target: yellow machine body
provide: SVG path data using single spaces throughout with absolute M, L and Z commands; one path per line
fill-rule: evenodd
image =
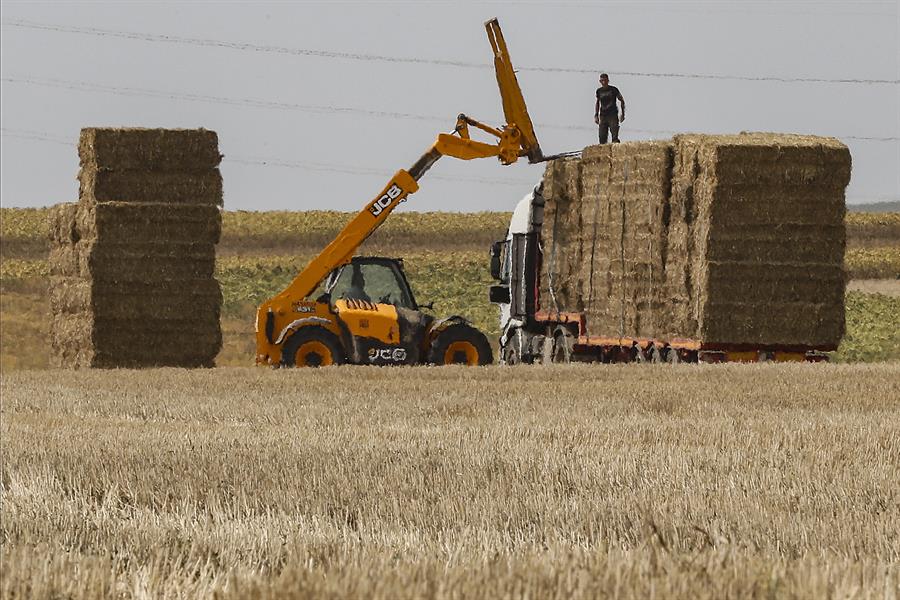
M 258 307 L 256 322 L 256 364 L 282 364 L 284 344 L 305 327 L 317 327 L 341 341 L 344 358 L 354 362 L 367 362 L 360 349 L 369 346 L 367 352 L 382 355 L 386 353 L 403 354 L 396 348 L 388 348 L 401 337 L 401 322 L 417 324 L 415 316 L 399 316 L 397 307 L 390 303 L 326 297 L 319 301 L 309 298 L 333 272 L 351 262 L 357 249 L 389 216 L 396 207 L 419 189 L 418 180 L 444 155 L 464 160 L 497 157 L 503 165 L 512 164 L 525 155 L 533 163 L 543 159 L 497 19 L 484 23 L 494 55 L 495 72 L 501 95 L 506 123 L 502 128 L 493 128 L 463 114 L 458 115 L 454 134 L 439 134 L 435 142 L 410 169 L 398 171 L 387 184 L 295 278 L 284 290 Z M 471 364 L 471 349 L 459 341 L 453 341 L 445 352 Z M 435 321 L 429 317 L 434 322 L 428 325 L 420 343 L 426 347 L 450 320 Z M 469 126 L 496 137 L 494 144 L 471 140 Z M 310 341 L 302 351 L 321 347 Z M 407 344 L 405 352 L 416 351 Z M 421 356 L 425 356 L 427 348 L 422 347 Z
M 397 345 L 400 341 L 400 335 L 397 309 L 394 305 L 346 299 L 341 299 L 334 302 L 335 309 L 353 337 L 368 337 L 388 345 Z

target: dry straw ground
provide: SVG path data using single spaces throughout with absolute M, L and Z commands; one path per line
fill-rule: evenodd
M 246 369 L 72 372 L 63 377 L 41 371 L 8 372 L 2 379 L 2 497 L 0 597 L 121 597 L 206 598 L 210 597 L 535 598 L 896 598 L 900 593 L 900 377 L 899 365 L 770 365 L 376 369 L 348 367 L 305 372 Z

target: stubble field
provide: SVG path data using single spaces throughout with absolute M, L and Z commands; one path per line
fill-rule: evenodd
M 894 598 L 900 591 L 900 371 L 895 365 L 770 365 L 523 368 L 330 368 L 312 371 L 241 369 L 50 373 L 24 370 L 2 378 L 2 597 L 320 598 L 324 597 L 737 598 Z

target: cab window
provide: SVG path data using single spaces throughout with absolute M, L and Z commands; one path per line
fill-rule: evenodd
M 501 262 L 500 279 L 501 283 L 509 285 L 510 281 L 510 276 L 512 269 L 512 256 L 510 250 L 510 241 L 508 240 L 501 246 L 501 254 L 500 258 Z
M 355 299 L 410 308 L 414 308 L 411 297 L 399 274 L 392 265 L 375 263 L 364 263 L 358 264 L 352 263 L 342 268 L 331 290 L 331 299 Z

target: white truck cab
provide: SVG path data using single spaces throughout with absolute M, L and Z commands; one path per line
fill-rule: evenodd
M 494 242 L 491 248 L 491 275 L 498 283 L 490 287 L 490 301 L 499 305 L 500 313 L 500 362 L 507 364 L 522 362 L 533 362 L 545 353 L 545 335 L 529 331 L 529 325 L 537 309 L 542 251 L 540 241 L 541 228 L 543 224 L 544 202 L 541 183 L 519 201 L 513 212 L 505 240 Z

